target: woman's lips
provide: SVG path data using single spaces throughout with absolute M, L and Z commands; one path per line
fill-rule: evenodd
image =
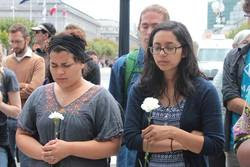
M 157 61 L 159 65 L 165 65 L 169 64 L 169 61 Z

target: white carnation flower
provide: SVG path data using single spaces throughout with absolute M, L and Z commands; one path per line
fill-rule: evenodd
M 161 106 L 157 103 L 159 103 L 158 99 L 151 97 L 147 97 L 146 99 L 145 97 L 145 101 L 144 99 L 142 106 L 141 104 L 141 108 L 147 112 L 151 112 L 151 111 L 156 109 L 160 107 Z
M 60 113 L 55 111 L 56 112 L 52 112 L 49 116 L 50 119 L 57 119 L 64 120 L 64 116 Z

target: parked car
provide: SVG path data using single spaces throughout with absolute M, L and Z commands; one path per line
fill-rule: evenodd
M 224 60 L 227 54 L 232 48 L 232 46 L 233 40 L 225 39 L 218 39 L 216 40 L 204 40 L 200 42 L 199 41 L 199 46 L 197 54 L 198 64 L 201 71 L 211 80 L 213 79 L 219 70 L 223 68 L 223 66 Z

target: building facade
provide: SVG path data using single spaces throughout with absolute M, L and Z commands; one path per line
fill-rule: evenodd
M 99 22 L 101 26 L 100 31 L 102 38 L 108 39 L 114 41 L 115 43 L 119 43 L 119 22 L 114 20 L 104 19 L 99 19 L 98 22 Z M 131 34 L 130 33 L 129 40 L 130 49 L 138 48 L 139 44 L 139 42 L 137 36 Z
M 61 32 L 68 23 L 75 24 L 81 27 L 85 30 L 87 35 L 87 39 L 99 38 L 100 36 L 99 30 L 101 26 L 94 18 L 60 1 L 58 2 L 55 0 L 46 0 L 46 4 L 44 4 L 44 0 L 39 0 L 27 1 L 23 4 L 19 4 L 20 0 L 7 1 L 0 1 L 0 18 L 4 18 L 9 17 L 11 18 L 20 17 L 26 18 L 36 22 L 38 24 L 44 22 L 49 22 L 55 25 L 57 32 Z M 50 13 L 52 10 L 52 8 L 56 8 L 56 12 Z
M 0 18 L 7 18 L 7 17 L 11 18 L 22 17 L 34 21 L 38 24 L 44 22 L 49 22 L 55 25 L 57 32 L 61 32 L 67 24 L 73 24 L 77 25 L 85 30 L 87 38 L 87 40 L 91 40 L 97 38 L 104 38 L 113 40 L 114 42 L 118 44 L 119 38 L 119 22 L 110 20 L 98 20 L 79 10 L 59 0 L 30 0 L 20 4 L 21 0 L 11 0 L 3 1 L 5 0 L 0 0 Z M 130 35 L 130 46 L 133 48 L 138 46 L 138 41 L 136 36 Z M 56 12 L 52 13 L 52 8 L 56 8 Z
M 235 6 L 239 1 L 240 0 L 214 0 L 208 3 L 208 7 L 207 10 L 208 8 L 207 21 L 207 29 L 213 29 L 215 24 L 216 24 L 216 16 L 212 9 L 212 3 L 216 1 L 221 2 L 224 4 L 224 11 L 222 13 L 223 20 L 223 24 L 225 24 L 230 18 L 230 14 L 233 10 L 233 9 Z

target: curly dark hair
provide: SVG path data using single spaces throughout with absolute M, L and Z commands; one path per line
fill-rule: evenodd
M 187 97 L 191 95 L 195 90 L 194 85 L 192 81 L 195 77 L 199 77 L 204 75 L 199 71 L 197 60 L 194 52 L 192 39 L 186 27 L 181 23 L 173 21 L 168 21 L 160 24 L 155 27 L 150 36 L 149 42 L 148 44 L 148 48 L 146 52 L 144 63 L 144 68 L 140 82 L 139 86 L 144 89 L 144 91 L 150 92 L 155 97 L 159 97 L 165 93 L 163 92 L 167 92 L 167 83 L 164 78 L 164 74 L 155 63 L 153 56 L 149 49 L 149 47 L 152 47 L 154 38 L 157 32 L 162 31 L 169 31 L 173 33 L 178 41 L 182 47 L 182 53 L 183 57 L 177 68 L 176 79 L 174 89 L 175 90 L 174 95 L 176 100 L 180 96 Z

